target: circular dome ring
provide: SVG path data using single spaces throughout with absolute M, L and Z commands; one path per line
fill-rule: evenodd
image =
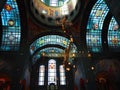
M 81 4 L 77 2 L 80 0 L 67 0 L 66 4 L 65 2 L 64 5 L 56 7 L 52 6 L 49 6 L 44 3 L 40 0 L 31 0 L 30 3 L 30 9 L 33 16 L 31 17 L 36 19 L 34 20 L 36 20 L 38 24 L 42 24 L 41 23 L 47 26 L 57 26 L 56 24 L 56 20 L 58 20 L 65 16 L 69 17 L 67 19 L 70 21 L 72 21 L 78 13 L 79 11 L 80 5 L 77 4 Z M 76 8 L 77 6 L 77 10 Z

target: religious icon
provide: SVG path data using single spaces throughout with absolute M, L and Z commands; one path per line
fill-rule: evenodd
M 11 11 L 12 10 L 12 6 L 8 4 L 5 4 L 4 9 L 8 11 Z

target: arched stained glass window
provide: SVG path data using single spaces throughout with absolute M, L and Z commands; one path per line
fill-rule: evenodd
M 44 83 L 45 79 L 44 81 L 45 75 L 45 66 L 44 65 L 40 65 L 39 70 L 39 80 L 38 85 L 44 85 Z
M 110 48 L 110 49 L 114 49 L 120 47 L 120 28 L 117 22 L 113 16 L 112 18 L 109 25 L 108 34 L 108 44 Z
M 66 79 L 65 74 L 65 70 L 63 66 L 64 65 L 60 65 L 59 67 L 60 75 L 60 85 L 66 85 Z
M 109 10 L 107 6 L 104 1 L 105 0 L 98 0 L 93 7 L 90 14 L 88 21 L 87 27 L 86 40 L 87 45 L 88 49 L 89 50 L 93 52 L 100 52 L 102 49 L 102 40 L 101 36 L 103 24 L 105 18 Z
M 2 26 L 3 31 L 2 32 L 2 40 L 0 48 L 1 51 L 14 51 L 19 50 L 20 45 L 21 31 L 20 19 L 18 7 L 16 0 L 7 0 L 6 4 L 5 4 L 3 9 L 2 10 L 1 14 Z
M 66 48 L 67 47 L 69 46 L 70 40 L 62 36 L 56 35 L 47 35 L 39 38 L 30 45 L 30 50 L 31 54 L 32 54 L 39 48 L 48 44 L 59 45 Z M 76 49 L 78 48 L 73 44 L 74 49 L 77 51 Z
M 56 47 L 47 47 L 49 48 L 45 48 L 39 51 L 34 55 L 32 60 L 33 64 L 40 58 L 42 53 L 44 52 L 46 54 L 50 57 L 62 57 L 61 54 L 65 53 L 64 52 L 64 50 Z M 55 53 L 54 56 L 51 54 L 54 53 Z
M 56 61 L 54 59 L 50 59 L 48 63 L 48 85 L 51 85 L 49 84 L 54 83 L 56 86 L 57 84 L 57 80 L 56 67 Z

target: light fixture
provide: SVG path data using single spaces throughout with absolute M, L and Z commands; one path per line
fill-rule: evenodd
M 91 66 L 91 70 L 94 70 L 96 68 L 93 66 Z
M 66 70 L 69 71 L 70 71 L 70 68 L 67 67 Z

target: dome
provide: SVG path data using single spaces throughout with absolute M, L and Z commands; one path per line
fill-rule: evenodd
M 46 26 L 56 26 L 56 20 L 60 20 L 63 16 L 67 16 L 67 19 L 71 20 L 70 21 L 74 20 L 79 11 L 80 5 L 81 4 L 77 2 L 80 0 L 31 0 L 30 3 L 30 10 L 32 14 L 32 18 L 35 18 L 32 20 L 37 21 L 37 24 L 41 25 L 41 23 Z

